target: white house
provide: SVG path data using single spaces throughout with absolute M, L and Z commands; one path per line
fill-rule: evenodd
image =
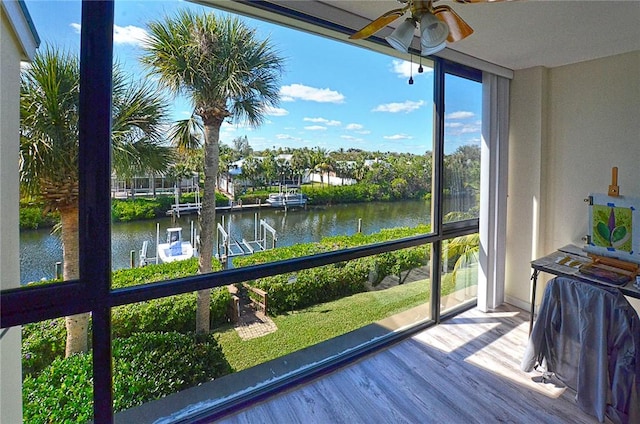
M 3 0 L 0 4 L 0 199 L 0 263 L 0 289 L 7 289 L 19 286 L 20 276 L 19 263 L 19 221 L 19 172 L 18 167 L 19 145 L 19 111 L 20 63 L 32 60 L 40 41 L 29 14 L 23 1 Z M 21 359 L 21 327 L 12 327 L 0 336 L 0 423 L 16 423 L 22 421 L 22 400 L 21 391 L 15 389 L 22 386 Z

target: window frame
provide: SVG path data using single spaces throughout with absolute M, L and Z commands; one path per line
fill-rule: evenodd
M 79 279 L 55 284 L 11 289 L 0 291 L 0 327 L 4 328 L 86 312 L 92 312 L 92 324 L 94 399 L 94 422 L 113 422 L 113 410 L 111 330 L 111 308 L 122 305 L 232 284 L 238 282 L 316 267 L 410 247 L 431 243 L 432 247 L 432 273 L 432 322 L 440 323 L 440 266 L 441 241 L 479 231 L 479 221 L 475 219 L 446 224 L 442 223 L 442 197 L 444 146 L 444 73 L 452 73 L 482 82 L 480 71 L 434 57 L 434 148 L 432 216 L 432 232 L 428 234 L 305 257 L 213 273 L 118 289 L 111 289 L 111 257 L 110 248 L 96 250 L 95 246 L 110 246 L 111 226 L 111 172 L 110 159 L 110 118 L 111 102 L 113 46 L 114 1 L 82 1 L 82 24 L 80 58 L 79 183 Z M 448 317 L 472 306 L 475 302 L 446 313 Z M 395 337 L 403 338 L 416 331 L 417 326 Z M 339 366 L 345 359 L 338 359 L 331 367 Z

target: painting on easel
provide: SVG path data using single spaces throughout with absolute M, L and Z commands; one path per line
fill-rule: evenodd
M 607 256 L 631 262 L 640 263 L 640 199 L 625 197 L 613 197 L 606 194 L 590 194 L 592 200 L 589 215 L 589 243 L 584 250 L 598 255 Z

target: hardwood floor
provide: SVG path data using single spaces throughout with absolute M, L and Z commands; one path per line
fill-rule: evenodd
M 350 366 L 260 403 L 222 420 L 223 423 L 431 423 L 518 423 L 598 423 L 597 419 L 582 412 L 573 401 L 574 392 L 554 384 L 537 382 L 540 373 L 522 373 L 519 368 L 528 337 L 528 313 L 507 305 L 492 313 L 484 313 L 473 309 L 374 355 L 365 358 Z

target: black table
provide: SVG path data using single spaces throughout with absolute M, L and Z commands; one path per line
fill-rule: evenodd
M 530 263 L 533 270 L 531 281 L 531 296 L 530 321 L 529 334 L 532 331 L 534 320 L 536 287 L 538 275 L 543 272 L 557 276 L 560 276 L 595 284 L 608 287 L 613 287 L 619 289 L 624 295 L 640 299 L 640 289 L 636 288 L 633 280 L 623 285 L 617 285 L 598 278 L 580 273 L 578 269 L 579 265 L 585 263 L 591 263 L 591 259 L 586 254 L 580 247 L 573 245 L 568 245 L 549 255 L 535 260 Z

